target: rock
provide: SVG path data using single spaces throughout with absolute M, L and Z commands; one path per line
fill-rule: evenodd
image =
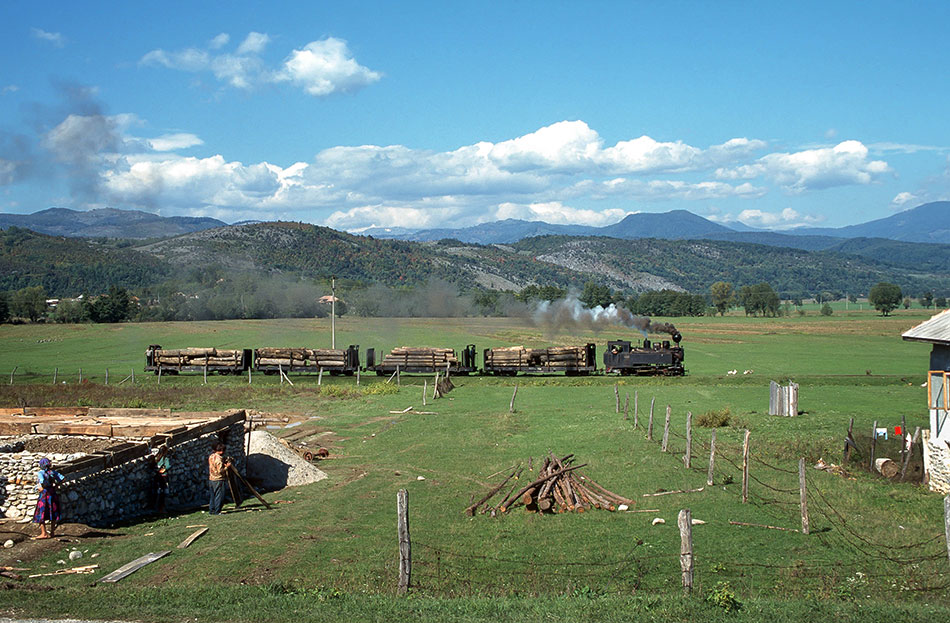
M 664 524 L 666 523 L 664 519 L 662 518 L 657 517 L 652 520 L 652 525 Z
M 90 558 L 95 558 L 99 556 L 99 553 L 94 553 L 90 555 Z
M 65 565 L 66 563 L 67 562 L 63 559 L 59 559 L 61 560 L 57 560 L 57 564 L 61 565 Z
M 73 561 L 81 559 L 83 557 L 83 553 L 82 552 L 78 550 L 74 550 L 69 553 L 69 560 Z
M 617 508 L 618 511 L 625 511 L 629 509 L 628 505 L 624 504 L 620 504 Z
M 79 498 L 79 494 L 78 492 L 74 490 L 70 490 L 67 494 L 67 498 L 72 502 L 76 502 Z
M 418 476 L 417 479 L 419 481 L 423 481 L 427 479 L 423 476 Z
M 15 544 L 15 542 L 11 539 L 9 539 L 4 542 L 3 547 L 7 549 L 13 548 Z
M 706 523 L 704 520 L 695 519 L 691 519 L 691 525 L 702 525 Z

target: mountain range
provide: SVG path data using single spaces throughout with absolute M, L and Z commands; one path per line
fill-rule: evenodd
M 14 226 L 49 235 L 71 237 L 142 239 L 163 238 L 228 225 L 221 220 L 203 217 L 165 217 L 138 210 L 123 210 L 112 208 L 104 208 L 82 211 L 65 208 L 51 208 L 27 215 L 11 214 L 0 214 L 0 230 Z

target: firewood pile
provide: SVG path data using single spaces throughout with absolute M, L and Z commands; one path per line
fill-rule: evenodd
M 383 367 L 394 367 L 398 365 L 405 367 L 444 367 L 446 363 L 457 364 L 458 360 L 455 351 L 450 348 L 420 347 L 408 347 L 404 346 L 395 348 L 385 357 L 382 363 Z
M 306 367 L 343 368 L 346 363 L 346 351 L 342 349 L 281 348 L 266 347 L 255 349 L 256 364 L 265 366 Z
M 587 463 L 576 465 L 573 453 L 560 459 L 550 453 L 544 460 L 537 476 L 523 487 L 516 483 L 510 487 L 507 494 L 496 503 L 488 503 L 500 494 L 512 480 L 520 480 L 524 470 L 523 466 L 515 467 L 500 484 L 494 487 L 482 498 L 467 508 L 466 512 L 470 517 L 479 512 L 495 516 L 499 513 L 505 513 L 520 505 L 528 512 L 546 513 L 585 512 L 591 509 L 617 510 L 620 505 L 631 507 L 634 501 L 612 492 L 603 487 L 579 471 Z
M 555 368 L 562 367 L 579 367 L 588 366 L 594 362 L 587 362 L 587 349 L 583 346 L 573 346 L 527 349 L 523 346 L 493 348 L 485 351 L 485 365 L 498 367 L 543 366 Z
M 231 366 L 240 365 L 244 351 L 237 349 L 219 349 L 211 348 L 158 349 L 154 353 L 154 365 L 171 366 Z

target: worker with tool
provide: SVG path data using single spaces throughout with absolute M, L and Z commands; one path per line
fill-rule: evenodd
M 213 453 L 208 457 L 209 471 L 209 484 L 210 490 L 209 515 L 219 515 L 223 506 L 225 481 L 227 477 L 227 471 L 231 464 L 231 460 L 224 457 L 225 447 L 223 443 L 219 442 L 215 444 Z

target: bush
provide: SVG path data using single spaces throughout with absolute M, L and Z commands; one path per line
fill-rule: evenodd
M 830 316 L 833 314 L 833 310 L 829 303 L 825 303 L 821 308 L 819 313 L 823 316 Z
M 696 422 L 698 426 L 706 428 L 717 428 L 729 426 L 731 413 L 730 409 L 727 407 L 722 409 L 708 411 L 702 414 L 697 418 Z
M 718 582 L 710 594 L 706 596 L 706 601 L 725 610 L 727 613 L 735 612 L 741 609 L 742 603 L 735 594 L 728 582 Z

